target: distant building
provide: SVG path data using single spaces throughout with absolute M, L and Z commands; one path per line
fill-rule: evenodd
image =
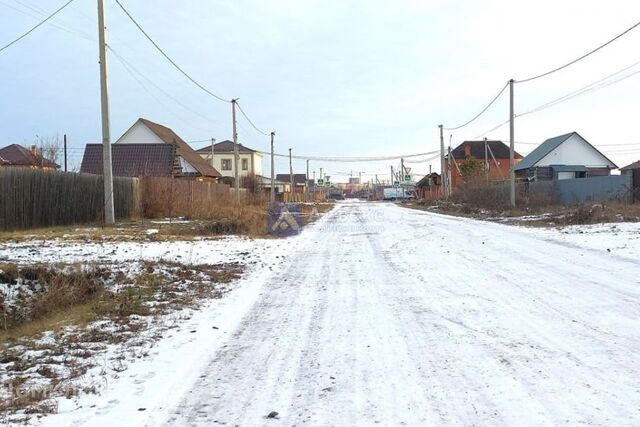
M 152 146 L 161 145 L 173 146 L 174 154 L 172 160 L 171 173 L 173 177 L 204 180 L 217 180 L 221 175 L 216 169 L 202 159 L 199 154 L 171 129 L 167 127 L 140 117 L 112 146 L 113 164 L 118 163 L 122 167 L 121 171 L 129 176 L 133 173 L 143 175 L 148 172 L 165 176 L 169 161 L 168 154 L 170 150 L 168 148 L 162 149 Z M 129 149 L 116 147 L 130 145 Z M 148 147 L 144 147 L 146 143 Z
M 25 167 L 34 169 L 55 170 L 59 168 L 59 165 L 43 156 L 36 146 L 32 146 L 30 150 L 18 144 L 13 144 L 0 149 L 0 167 Z
M 211 145 L 202 148 L 196 151 L 204 161 L 216 168 L 222 174 L 223 180 L 231 184 L 235 176 L 234 161 L 234 142 L 227 140 L 214 144 L 213 151 L 213 162 L 212 159 L 212 152 Z M 250 175 L 263 176 L 263 157 L 262 153 L 238 143 L 239 160 L 238 175 L 241 178 Z
M 510 147 L 503 142 L 498 140 L 481 140 L 477 141 L 465 141 L 451 151 L 451 155 L 453 163 L 450 170 L 451 178 L 451 188 L 455 190 L 465 182 L 461 172 L 461 167 L 468 159 L 474 159 L 482 162 L 483 168 L 483 176 L 487 177 L 489 181 L 503 181 L 509 178 L 510 170 Z M 516 165 L 521 161 L 523 157 L 515 151 L 514 156 Z
M 305 184 L 307 179 L 306 174 L 293 174 L 293 192 L 298 193 L 303 193 L 305 190 Z M 283 182 L 291 183 L 291 178 L 290 174 L 276 174 L 276 180 Z
M 618 169 L 615 164 L 585 139 L 576 132 L 572 132 L 548 139 L 537 147 L 516 166 L 515 171 L 517 177 L 531 181 L 560 180 L 610 175 L 612 169 Z
M 441 175 L 437 173 L 433 172 L 425 176 L 415 184 L 416 197 L 432 200 L 436 199 L 442 196 Z

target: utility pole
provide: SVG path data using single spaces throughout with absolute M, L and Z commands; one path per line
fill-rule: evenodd
M 271 150 L 270 154 L 271 166 L 271 184 L 270 199 L 271 203 L 275 203 L 275 178 L 274 167 L 275 169 L 274 162 L 274 142 L 275 132 L 271 132 L 270 137 L 271 137 L 270 144 Z
M 489 171 L 488 152 L 488 148 L 487 137 L 485 137 L 484 140 L 484 149 L 485 165 L 484 163 L 487 184 L 489 181 Z
M 215 138 L 211 138 L 211 165 L 214 169 L 215 168 L 214 163 L 214 152 Z
M 440 135 L 440 140 L 441 162 L 441 178 L 443 194 L 445 198 L 448 198 L 448 185 L 447 170 L 445 158 L 444 140 L 443 133 L 443 125 L 439 125 Z
M 236 105 L 237 99 L 231 99 L 232 107 L 233 134 L 234 152 L 234 185 L 235 189 L 236 199 L 239 204 L 240 201 L 239 178 L 239 169 L 238 171 L 239 161 L 238 136 L 237 132 Z
M 323 173 L 322 175 L 323 169 L 321 166 L 319 169 L 319 179 L 322 180 L 323 178 Z
M 65 134 L 63 135 L 64 147 L 64 171 L 66 172 L 68 171 L 67 164 L 67 135 Z
M 104 215 L 105 225 L 110 226 L 115 224 L 115 219 L 113 191 L 112 161 L 109 108 L 107 65 L 107 54 L 105 13 L 104 0 L 98 0 L 99 49 L 100 73 L 101 101 L 101 111 L 103 154 L 103 170 L 104 192 Z
M 306 167 L 305 186 L 305 190 L 307 201 L 310 201 L 308 184 L 309 172 L 309 159 L 307 159 L 306 162 Z
M 401 182 L 405 183 L 405 171 L 404 162 L 403 158 L 401 158 Z
M 293 149 L 289 148 L 289 153 L 290 173 L 290 183 L 291 193 L 294 193 L 295 188 L 294 187 L 293 177 L 292 160 L 292 150 Z
M 390 166 L 391 177 L 391 181 L 390 182 L 391 186 L 395 186 L 394 181 L 394 173 L 393 166 Z
M 514 153 L 515 149 L 514 134 L 514 121 L 515 117 L 514 110 L 514 81 L 512 78 L 509 82 L 510 92 L 510 202 L 512 207 L 516 207 L 516 199 L 515 176 L 515 162 Z

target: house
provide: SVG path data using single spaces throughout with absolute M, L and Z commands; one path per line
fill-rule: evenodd
M 281 195 L 286 192 L 286 193 L 290 192 L 291 187 L 289 181 L 280 181 L 274 179 L 274 184 L 276 199 L 281 201 Z M 269 195 L 271 190 L 271 181 L 270 177 L 259 176 L 259 180 L 263 189 L 265 195 Z
M 142 176 L 175 177 L 181 174 L 180 160 L 176 154 L 176 148 L 174 144 L 156 143 L 129 143 L 125 144 L 112 144 L 112 168 L 114 176 L 138 177 Z M 103 144 L 87 144 L 81 165 L 80 172 L 101 175 L 103 174 Z
M 0 167 L 26 167 L 35 169 L 52 170 L 58 169 L 60 167 L 55 162 L 42 156 L 42 155 L 35 145 L 28 149 L 18 144 L 12 144 L 0 149 Z
M 212 164 L 221 174 L 225 182 L 232 184 L 235 176 L 234 161 L 234 142 L 227 140 L 220 142 L 213 145 L 213 163 L 212 160 L 212 152 L 211 145 L 202 148 L 196 151 L 208 164 Z M 263 176 L 263 154 L 241 144 L 238 144 L 239 162 L 239 167 L 238 176 L 241 178 L 250 175 Z
M 440 197 L 442 189 L 441 184 L 441 175 L 437 173 L 433 172 L 425 176 L 415 184 L 416 196 L 420 198 L 427 199 L 436 199 Z
M 637 161 L 620 169 L 622 175 L 630 175 L 632 180 L 633 195 L 635 201 L 640 201 L 640 161 Z
M 293 180 L 293 193 L 305 193 L 306 183 L 307 179 L 306 174 L 292 174 Z M 291 183 L 291 174 L 276 174 L 276 180 L 282 182 Z
M 479 172 L 479 176 L 489 181 L 503 181 L 508 178 L 510 171 L 510 147 L 503 142 L 498 140 L 481 140 L 477 141 L 465 141 L 451 151 L 451 156 L 453 163 L 450 168 L 451 182 L 451 188 L 455 190 L 464 183 L 465 177 L 463 177 L 463 164 L 471 159 L 479 160 L 482 164 L 482 168 Z M 514 157 L 516 165 L 524 158 L 519 153 L 515 152 Z
M 560 180 L 610 175 L 612 169 L 618 168 L 614 163 L 576 132 L 572 132 L 548 139 L 538 146 L 519 163 L 515 169 L 516 176 L 521 179 L 531 181 Z
M 174 159 L 175 165 L 172 171 L 172 176 L 178 178 L 204 180 L 216 180 L 222 176 L 216 169 L 202 159 L 199 154 L 171 129 L 167 127 L 140 117 L 112 146 L 112 159 L 115 152 L 138 156 L 137 151 L 141 149 L 139 144 L 162 144 L 174 146 Z M 155 171 L 166 168 L 166 164 L 153 166 L 149 164 L 141 165 L 139 159 L 135 158 L 138 167 L 142 168 L 138 173 L 147 169 Z M 159 150 L 155 151 L 159 157 L 150 157 L 151 162 L 158 160 L 163 162 L 167 161 L 166 151 Z M 117 146 L 134 144 L 139 147 L 120 151 Z M 129 169 L 136 169 L 132 165 Z M 148 150 L 157 150 L 153 147 Z M 127 159 L 121 159 L 124 163 Z M 124 156 L 125 154 L 116 154 Z

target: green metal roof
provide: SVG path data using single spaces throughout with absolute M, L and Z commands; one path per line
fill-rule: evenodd
M 575 132 L 562 135 L 548 139 L 538 146 L 521 161 L 515 168 L 515 170 L 522 170 L 531 168 L 570 137 L 577 133 Z

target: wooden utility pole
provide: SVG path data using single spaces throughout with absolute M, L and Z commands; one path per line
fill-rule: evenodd
M 67 158 L 68 160 L 67 151 L 67 135 L 65 134 L 63 135 L 64 147 L 64 171 L 66 172 L 68 171 L 67 164 Z
M 101 116 L 102 132 L 103 154 L 103 170 L 104 192 L 104 218 L 105 224 L 109 226 L 115 224 L 115 218 L 113 192 L 112 159 L 110 129 L 108 86 L 106 40 L 106 29 L 104 0 L 98 0 L 99 51 L 100 71 L 101 103 Z
M 486 181 L 489 182 L 489 171 L 488 152 L 488 146 L 487 139 L 485 136 L 484 141 L 484 154 L 485 162 L 484 167 L 485 169 Z
M 211 165 L 214 169 L 215 168 L 214 163 L 214 153 L 215 149 L 214 148 L 215 142 L 215 138 L 211 138 Z
M 307 159 L 306 162 L 306 167 L 305 186 L 305 190 L 307 201 L 308 201 L 312 200 L 310 199 L 308 183 L 309 175 L 309 159 Z
M 292 150 L 293 149 L 289 148 L 289 153 L 290 173 L 290 190 L 293 195 L 294 192 L 294 188 L 295 190 L 293 179 L 292 159 Z
M 274 142 L 275 132 L 271 132 L 270 137 L 271 137 L 270 144 L 271 152 L 270 150 L 271 172 L 271 184 L 270 199 L 271 203 L 275 203 L 275 175 L 274 168 L 275 170 L 274 161 Z
M 236 198 L 236 200 L 239 204 L 240 200 L 239 179 L 239 158 L 238 139 L 237 128 L 236 111 L 236 107 L 237 99 L 231 99 L 232 107 L 233 134 L 234 152 L 234 183 Z
M 515 150 L 514 133 L 514 121 L 515 117 L 514 112 L 514 81 L 512 78 L 509 82 L 510 92 L 510 202 L 512 207 L 515 207 L 516 203 L 515 173 L 515 159 L 514 154 Z
M 444 138 L 443 133 L 443 125 L 439 125 L 440 137 L 441 164 L 441 181 L 444 198 L 448 198 L 449 193 L 448 188 L 448 184 L 447 170 L 445 158 Z
M 393 166 L 390 166 L 391 180 L 390 182 L 391 186 L 395 186 L 394 179 L 394 173 Z

